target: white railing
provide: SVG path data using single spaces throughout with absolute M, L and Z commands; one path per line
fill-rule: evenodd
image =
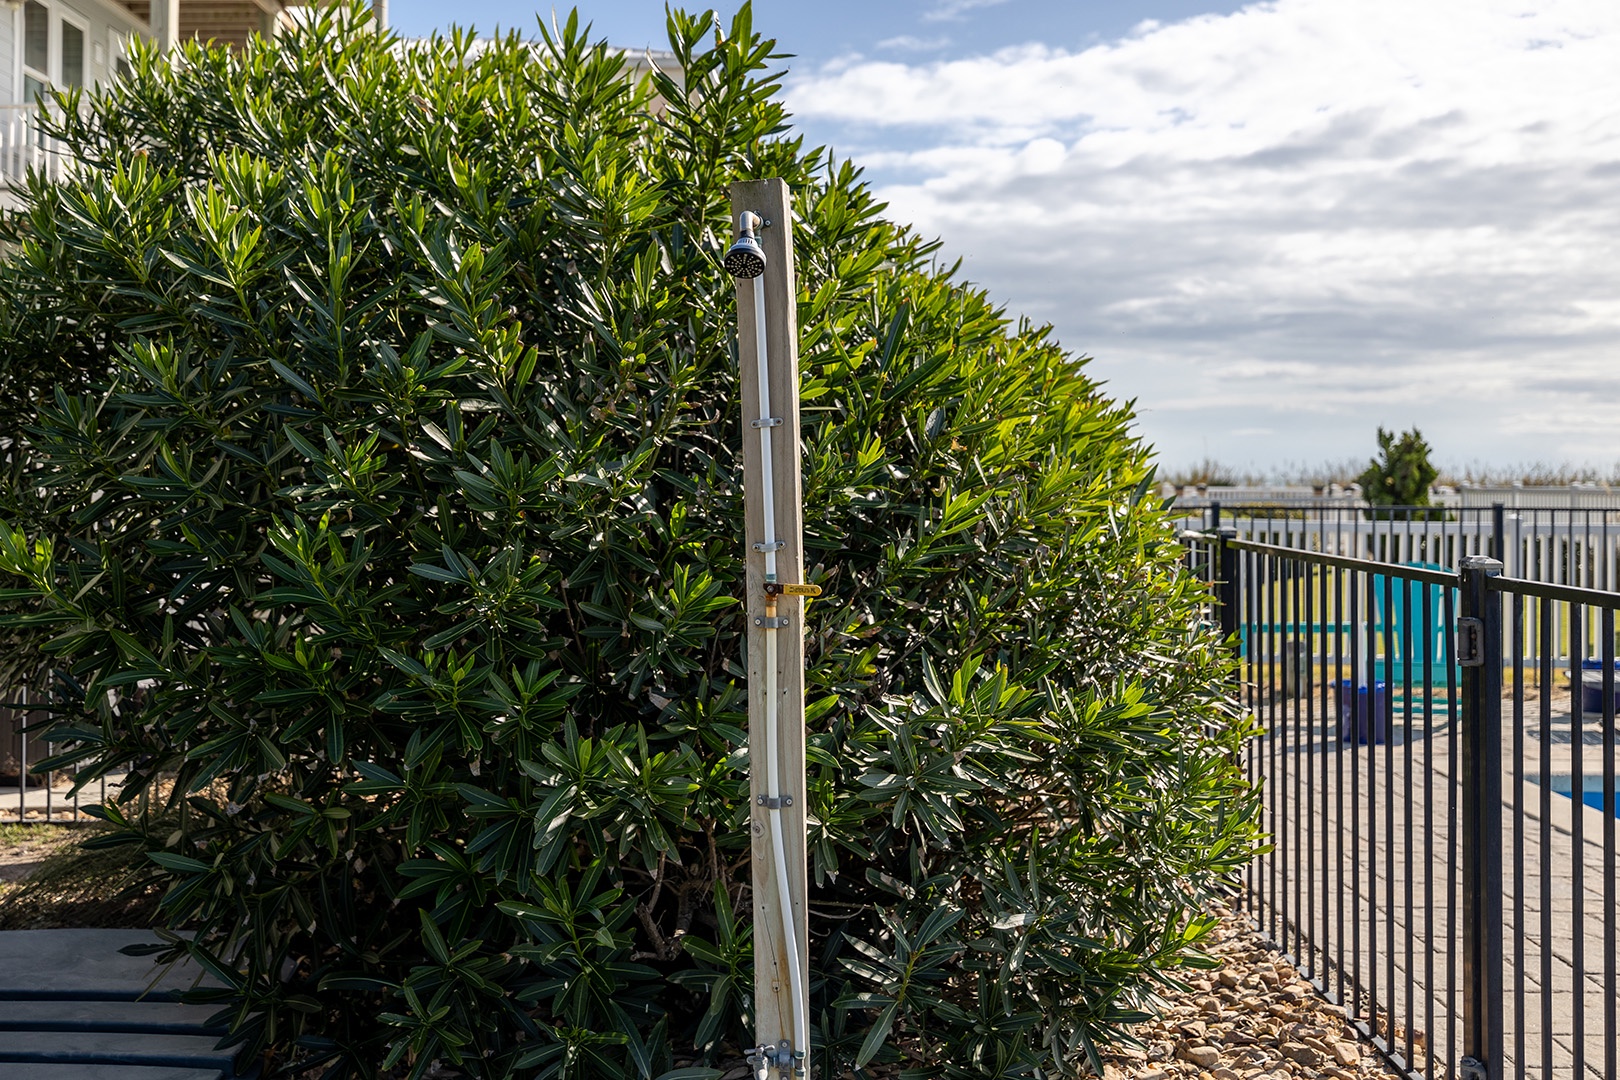
M 1363 506 L 1360 486 L 1342 486 L 1338 484 L 1320 487 L 1280 485 L 1265 486 L 1243 485 L 1177 485 L 1166 482 L 1160 485 L 1160 498 L 1174 498 L 1178 507 L 1205 507 L 1217 502 L 1224 505 L 1259 504 L 1282 506 Z
M 21 186 L 30 169 L 42 170 L 53 179 L 60 178 L 66 158 L 54 141 L 43 135 L 39 129 L 37 105 L 0 105 L 0 190 Z
M 1223 508 L 1219 524 L 1235 528 L 1243 540 L 1374 561 L 1455 569 L 1464 555 L 1493 555 L 1503 561 L 1506 577 L 1620 593 L 1620 510 L 1503 509 L 1499 522 L 1492 508 L 1439 510 L 1434 518 L 1422 516 L 1422 510 L 1406 511 L 1394 517 L 1370 517 L 1360 509 L 1323 508 L 1319 513 L 1280 507 L 1259 513 L 1240 507 Z M 1210 512 L 1195 510 L 1177 518 L 1180 528 L 1202 532 L 1212 525 Z
M 1490 508 L 1499 503 L 1509 509 L 1547 509 L 1620 512 L 1620 485 L 1603 482 L 1577 482 L 1563 485 L 1487 485 L 1466 483 L 1456 486 L 1445 485 L 1431 489 L 1430 504 L 1448 508 Z M 1177 508 L 1197 509 L 1217 503 L 1229 507 L 1264 504 L 1277 507 L 1318 509 L 1342 506 L 1366 507 L 1359 485 L 1297 486 L 1242 486 L 1176 485 L 1165 483 L 1160 485 L 1161 498 L 1174 498 Z
M 1620 509 L 1620 492 L 1608 483 L 1584 482 L 1565 485 L 1464 485 L 1459 488 L 1457 505 L 1465 507 L 1487 507 L 1499 503 L 1510 509 L 1529 508 L 1588 510 Z

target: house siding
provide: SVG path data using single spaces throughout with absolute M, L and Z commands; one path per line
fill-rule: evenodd
M 87 75 L 96 85 L 108 82 L 117 74 L 112 51 L 112 36 L 114 32 L 122 36 L 130 34 L 138 28 L 144 33 L 146 27 L 125 11 L 85 0 L 57 0 L 57 7 L 87 26 Z
M 87 79 L 95 84 L 104 84 L 116 75 L 113 35 L 126 36 L 136 31 L 145 32 L 145 25 L 123 8 L 91 0 L 46 0 L 53 10 L 53 42 L 59 16 L 65 16 L 85 31 L 85 58 Z M 0 104 L 21 104 L 18 28 L 21 13 L 0 5 Z

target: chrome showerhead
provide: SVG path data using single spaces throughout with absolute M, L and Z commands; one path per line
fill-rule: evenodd
M 739 220 L 740 237 L 728 250 L 723 260 L 725 268 L 733 277 L 740 279 L 751 279 L 759 277 L 766 268 L 766 255 L 756 238 L 756 231 L 764 224 L 758 215 L 750 211 L 744 211 Z

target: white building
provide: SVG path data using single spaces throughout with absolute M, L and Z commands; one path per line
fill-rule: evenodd
M 31 166 L 50 168 L 57 162 L 49 147 L 42 146 L 35 130 L 36 96 L 45 89 L 101 85 L 119 74 L 130 39 L 137 34 L 169 47 L 192 37 L 242 46 L 254 31 L 273 35 L 286 8 L 300 5 L 305 0 L 0 0 L 0 202 Z

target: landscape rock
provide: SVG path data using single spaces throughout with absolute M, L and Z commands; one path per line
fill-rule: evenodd
M 1222 923 L 1203 948 L 1223 966 L 1187 979 L 1181 991 L 1163 991 L 1157 1019 L 1138 1026 L 1134 1033 L 1145 1047 L 1106 1054 L 1105 1080 L 1314 1080 L 1400 1080 L 1347 1021 L 1343 1009 L 1326 1002 L 1293 965 L 1235 918 Z
M 1296 1042 L 1287 1042 L 1280 1047 L 1280 1053 L 1286 1058 L 1309 1068 L 1317 1068 L 1323 1063 L 1323 1054 L 1319 1051 L 1302 1043 Z
M 1213 1047 L 1204 1045 L 1194 1045 L 1183 1048 L 1181 1052 L 1181 1058 L 1207 1070 L 1217 1065 L 1220 1060 L 1220 1052 Z

